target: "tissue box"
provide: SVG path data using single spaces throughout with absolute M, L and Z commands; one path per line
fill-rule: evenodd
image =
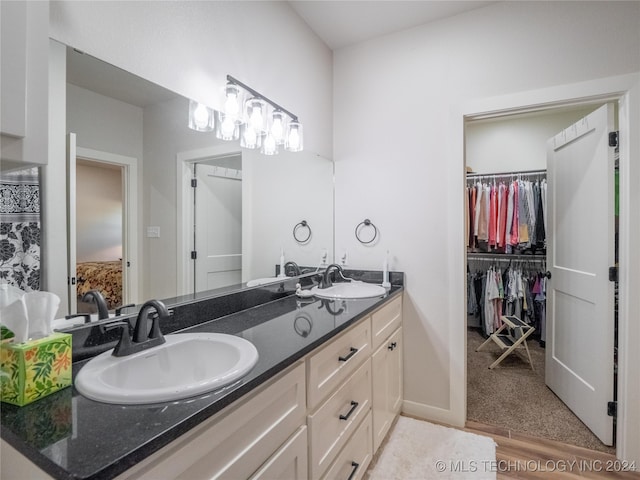
M 44 338 L 17 344 L 11 343 L 4 343 L 0 345 L 0 363 L 1 401 L 20 406 L 26 405 L 72 384 L 72 335 L 63 333 L 55 333 Z

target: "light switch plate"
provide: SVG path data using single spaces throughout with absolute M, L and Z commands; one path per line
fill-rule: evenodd
M 158 226 L 148 226 L 147 229 L 147 237 L 150 238 L 159 238 L 160 236 L 160 227 Z

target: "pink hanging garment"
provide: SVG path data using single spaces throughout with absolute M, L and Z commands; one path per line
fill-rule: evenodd
M 507 244 L 505 243 L 506 237 L 507 214 L 508 196 L 508 190 L 505 184 L 501 183 L 499 189 L 499 209 L 498 220 L 497 243 L 497 247 L 503 247 Z
M 490 247 L 496 247 L 497 233 L 497 190 L 495 185 L 490 186 L 490 208 L 488 230 L 488 242 Z

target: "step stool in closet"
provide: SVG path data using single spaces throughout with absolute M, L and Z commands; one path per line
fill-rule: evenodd
M 535 328 L 515 316 L 501 316 L 502 326 L 497 330 L 482 344 L 475 351 L 479 351 L 486 345 L 492 341 L 498 345 L 504 353 L 488 367 L 492 369 L 498 365 L 510 354 L 514 352 L 519 347 L 524 346 L 532 371 L 534 368 L 526 340 L 535 330 Z

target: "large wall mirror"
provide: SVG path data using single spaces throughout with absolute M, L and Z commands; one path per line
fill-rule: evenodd
M 66 51 L 66 130 L 69 134 L 68 163 L 71 213 L 67 221 L 76 223 L 68 232 L 70 263 L 76 266 L 76 291 L 70 295 L 69 313 L 86 310 L 81 298 L 86 289 L 97 288 L 104 291 L 111 308 L 127 303 L 140 303 L 150 298 L 169 299 L 204 291 L 246 288 L 249 281 L 273 276 L 281 258 L 312 269 L 333 259 L 333 161 L 307 151 L 266 156 L 255 150 L 241 149 L 238 142 L 226 142 L 217 138 L 214 132 L 198 132 L 188 128 L 189 99 L 67 46 Z

